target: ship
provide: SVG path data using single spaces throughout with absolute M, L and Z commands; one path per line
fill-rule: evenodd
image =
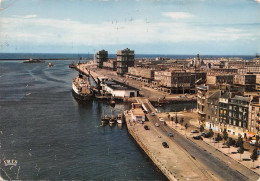
M 114 112 L 111 108 L 111 116 L 109 122 L 109 124 L 113 124 L 116 123 L 116 119 L 114 115 Z
M 92 89 L 89 81 L 87 77 L 86 77 L 81 74 L 80 74 L 75 78 L 73 79 L 72 84 L 72 92 L 74 96 L 76 99 L 84 101 L 91 100 L 94 94 L 93 90 Z

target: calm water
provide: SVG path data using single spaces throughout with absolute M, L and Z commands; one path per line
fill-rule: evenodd
M 100 119 L 105 109 L 108 114 L 111 111 L 107 103 L 94 101 L 87 104 L 79 104 L 73 97 L 71 93 L 71 81 L 78 73 L 68 68 L 71 61 L 52 61 L 55 66 L 51 68 L 47 68 L 47 63 L 31 64 L 24 64 L 19 61 L 0 61 L 0 130 L 2 133 L 0 136 L 1 147 L 0 151 L 1 167 L 5 170 L 1 172 L 3 178 L 37 180 L 41 179 L 60 180 L 64 179 L 69 180 L 73 179 L 86 180 L 163 180 L 164 177 L 136 144 L 129 134 L 124 126 L 104 127 L 100 126 Z M 19 160 L 16 167 L 5 166 L 2 161 L 11 159 Z M 118 105 L 114 108 L 117 113 L 129 105 Z

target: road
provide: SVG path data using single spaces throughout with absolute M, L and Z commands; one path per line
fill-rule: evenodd
M 213 173 L 217 175 L 224 180 L 234 181 L 238 180 L 242 181 L 244 180 L 248 180 L 248 178 L 243 175 L 235 170 L 230 168 L 230 167 L 223 162 L 212 155 L 208 152 L 205 151 L 201 148 L 195 143 L 187 139 L 181 135 L 176 131 L 166 126 L 161 125 L 160 127 L 157 127 L 158 131 L 159 131 L 164 134 L 168 134 L 168 132 L 173 132 L 174 136 L 171 140 L 177 144 L 189 153 L 194 159 L 198 159 L 203 165 Z M 157 122 L 159 122 L 157 117 L 155 116 L 147 115 L 148 118 L 152 125 L 153 125 Z

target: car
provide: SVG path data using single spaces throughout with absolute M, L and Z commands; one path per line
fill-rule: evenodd
M 162 142 L 163 147 L 165 148 L 169 148 L 169 147 L 167 143 L 168 142 Z
M 153 112 L 151 112 L 151 116 L 155 116 L 155 113 Z
M 256 140 L 251 140 L 250 143 L 250 145 L 255 146 L 256 142 Z
M 164 119 L 162 118 L 158 119 L 162 122 L 164 122 Z
M 155 126 L 158 127 L 161 125 L 159 123 L 155 123 Z
M 192 138 L 196 140 L 202 140 L 204 139 L 200 136 L 193 136 Z
M 169 132 L 168 135 L 169 137 L 173 137 L 173 133 Z
M 149 128 L 146 124 L 144 127 L 145 130 L 149 130 Z
M 199 131 L 197 130 L 192 130 L 191 133 L 199 133 Z

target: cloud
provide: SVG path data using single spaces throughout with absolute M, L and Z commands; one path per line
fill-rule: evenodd
M 147 24 L 145 19 L 137 19 L 131 22 L 122 22 L 118 21 L 117 24 L 112 24 L 110 21 L 98 23 L 83 23 L 78 21 L 63 19 L 29 18 L 24 19 L 16 17 L 4 17 L 1 19 L 0 40 L 7 41 L 11 44 L 19 43 L 21 44 L 40 45 L 79 46 L 97 46 L 131 44 L 151 44 L 172 43 L 186 42 L 221 41 L 233 41 L 243 39 L 250 40 L 254 38 L 259 38 L 258 32 L 240 29 L 230 28 L 225 25 L 225 27 L 211 28 L 213 27 L 201 27 L 199 26 L 195 28 L 191 25 L 184 22 L 151 22 Z
M 193 17 L 193 15 L 186 12 L 163 12 L 162 15 L 168 17 L 169 17 L 173 19 L 184 19 Z
M 38 16 L 34 14 L 30 15 L 27 15 L 23 17 L 25 18 L 36 18 Z

